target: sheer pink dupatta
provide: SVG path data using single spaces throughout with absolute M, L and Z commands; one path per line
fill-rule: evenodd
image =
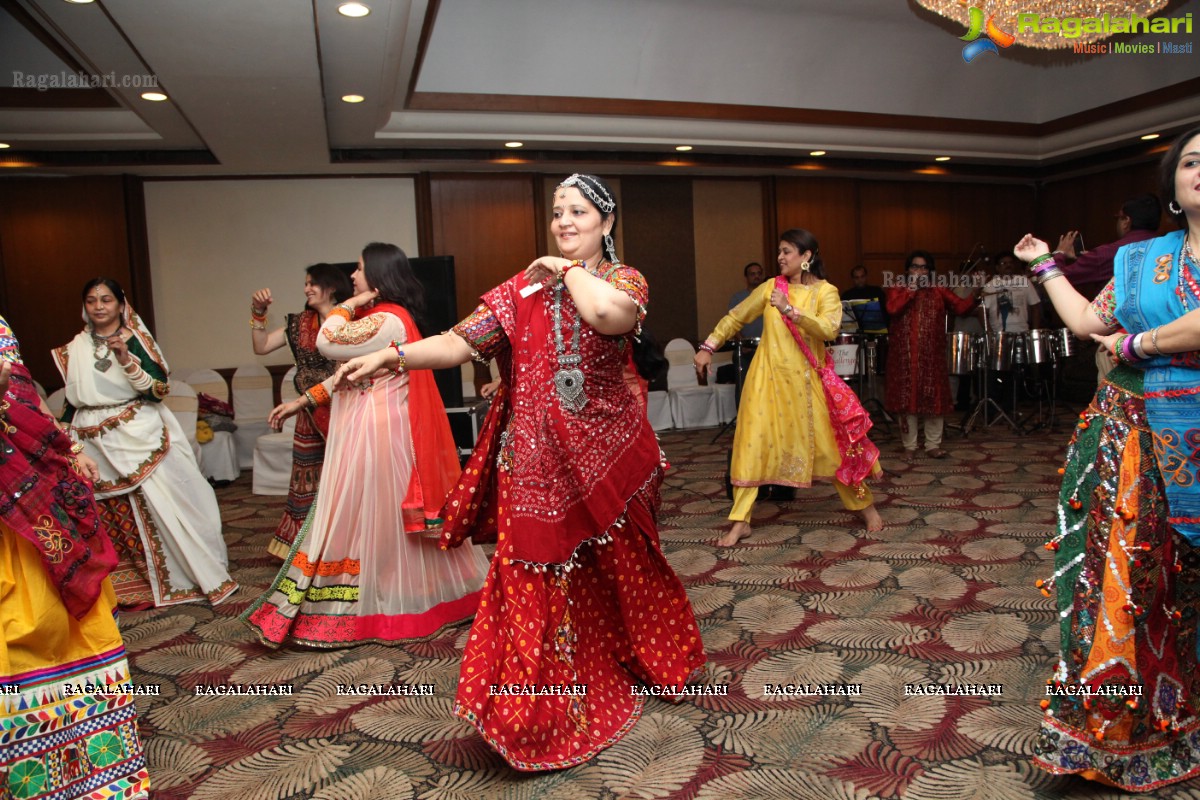
M 786 315 L 781 317 L 799 348 L 820 377 L 824 391 L 830 419 L 842 461 L 836 472 L 836 479 L 847 486 L 858 486 L 872 471 L 879 458 L 879 450 L 866 436 L 873 423 L 854 392 L 835 372 L 831 355 L 826 351 L 824 364 L 818 364 L 816 358 L 792 320 Z M 775 277 L 775 288 L 788 296 L 788 281 L 783 275 Z

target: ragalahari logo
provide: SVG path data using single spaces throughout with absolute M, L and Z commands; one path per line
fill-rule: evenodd
M 998 48 L 1007 48 L 1015 42 L 1015 37 L 1001 30 L 995 23 L 995 14 L 991 15 L 986 18 L 982 9 L 977 7 L 969 7 L 969 31 L 959 39 L 969 43 L 963 48 L 962 54 L 965 62 L 969 63 L 975 58 L 985 52 L 1000 53 Z

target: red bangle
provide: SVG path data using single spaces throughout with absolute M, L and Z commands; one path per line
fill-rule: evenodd
M 565 276 L 570 269 L 577 267 L 582 267 L 586 269 L 586 261 L 574 260 L 559 272 L 558 277 L 559 282 L 563 282 L 565 280 Z
M 706 341 L 698 345 L 698 349 L 707 352 L 711 354 L 715 354 L 715 348 Z

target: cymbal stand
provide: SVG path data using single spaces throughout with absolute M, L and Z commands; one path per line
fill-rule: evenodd
M 876 339 L 868 339 L 866 334 L 859 347 L 856 362 L 856 380 L 860 402 L 870 415 L 873 422 L 882 425 L 887 434 L 891 432 L 890 423 L 892 419 L 878 399 L 876 393 L 876 368 L 878 355 Z
M 1020 428 L 995 399 L 991 397 L 989 392 L 991 371 L 986 350 L 988 340 L 986 332 L 983 339 L 985 350 L 981 369 L 977 368 L 976 372 L 980 377 L 978 388 L 980 399 L 972 412 L 967 416 L 962 428 L 963 437 L 969 435 L 981 413 L 983 417 L 983 427 L 989 427 L 997 422 L 1002 420 L 1010 425 L 1016 433 L 1021 434 Z M 995 418 L 989 420 L 988 409 L 993 408 L 995 412 Z

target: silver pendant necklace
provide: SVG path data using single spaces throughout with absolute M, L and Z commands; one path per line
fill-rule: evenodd
M 563 410 L 578 414 L 589 400 L 584 392 L 584 376 L 579 366 L 582 360 L 580 353 L 580 316 L 577 309 L 572 327 L 571 346 L 572 353 L 567 353 L 564 346 L 562 322 L 562 295 L 565 287 L 561 281 L 554 286 L 552 308 L 556 350 L 559 368 L 552 378 Z
M 99 336 L 93 332 L 89 332 L 93 342 L 93 354 L 95 358 L 94 368 L 101 373 L 106 372 L 112 365 L 112 361 L 109 357 L 111 351 L 108 345 L 107 338 Z

